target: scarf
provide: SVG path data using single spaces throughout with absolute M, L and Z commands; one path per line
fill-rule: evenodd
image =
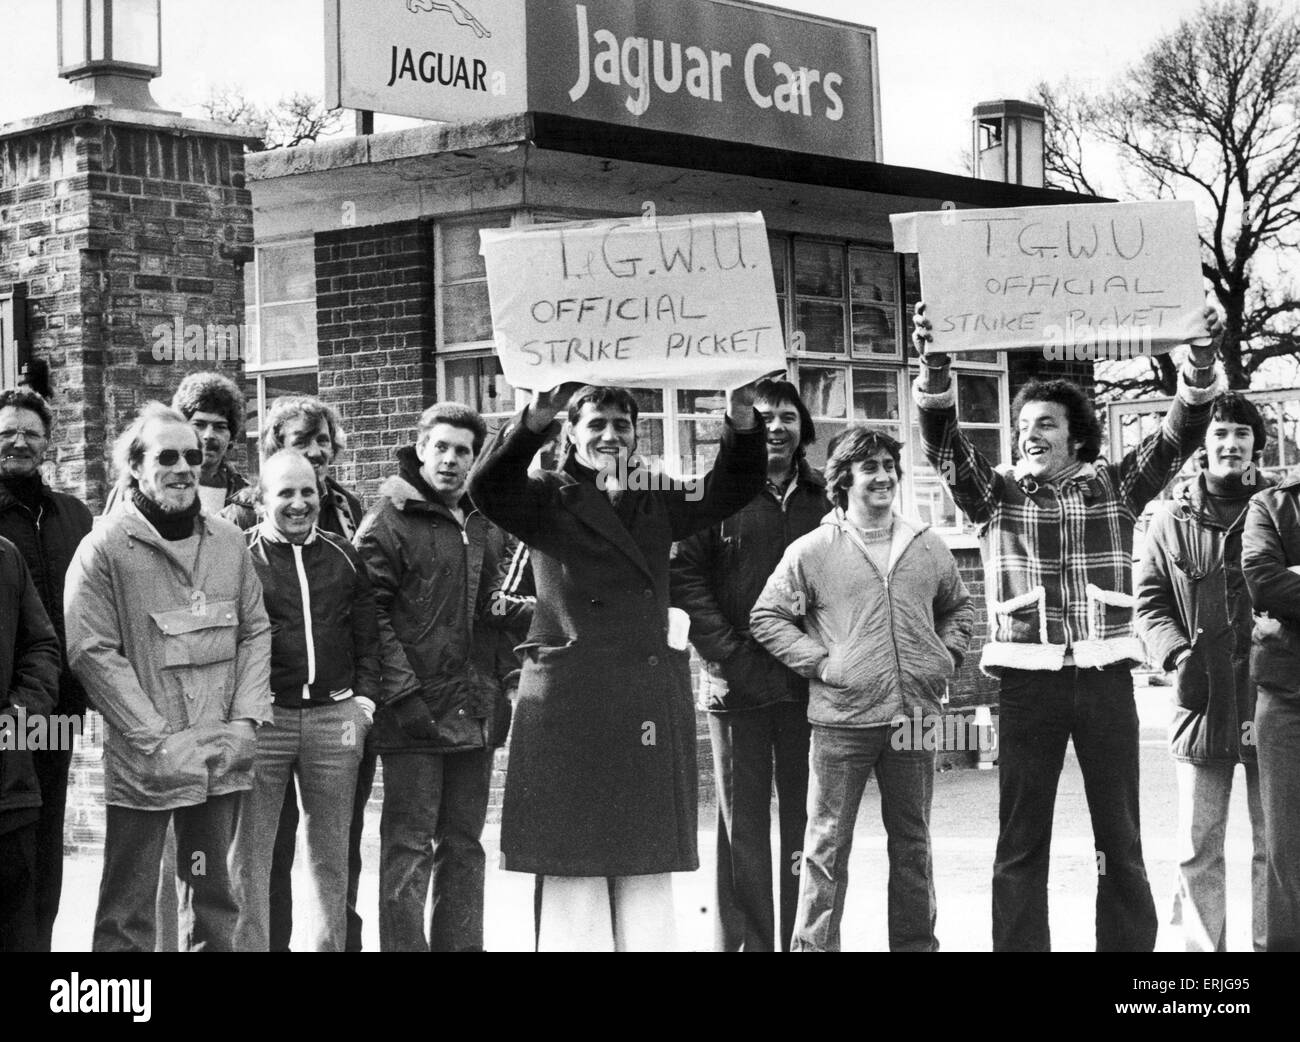
M 177 512 L 168 512 L 163 510 L 153 501 L 140 492 L 139 487 L 134 487 L 131 492 L 131 501 L 146 519 L 166 541 L 181 541 L 193 535 L 194 529 L 194 522 L 201 510 L 201 504 L 196 494 L 190 506 L 184 510 Z

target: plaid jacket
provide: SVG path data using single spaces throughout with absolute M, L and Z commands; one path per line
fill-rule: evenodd
M 1143 661 L 1144 651 L 1133 630 L 1132 557 L 1134 523 L 1146 504 L 1168 483 L 1204 437 L 1217 387 L 1194 389 L 1180 379 L 1179 391 L 1160 427 L 1119 462 L 1080 463 L 1054 482 L 1042 484 L 1009 468 L 994 468 L 959 431 L 953 387 L 932 395 L 913 385 L 926 457 L 944 479 L 958 506 L 979 529 L 985 572 L 985 586 L 992 637 L 983 650 L 981 668 L 991 676 L 1000 668 L 1060 670 L 1069 652 L 1076 666 L 1096 668 Z

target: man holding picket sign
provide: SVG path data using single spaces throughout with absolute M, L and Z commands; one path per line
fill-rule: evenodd
M 670 625 L 669 554 L 672 543 L 719 522 L 750 502 L 764 487 L 767 455 L 750 385 L 732 392 L 715 468 L 701 482 L 635 481 L 637 403 L 622 387 L 567 386 L 534 393 L 532 402 L 486 453 L 471 478 L 470 495 L 488 518 L 530 546 L 537 594 L 534 618 L 526 644 L 502 817 L 502 867 L 537 874 L 538 950 L 672 950 L 675 932 L 670 872 L 697 869 L 695 725 L 689 682 L 686 613 Z M 550 439 L 556 418 L 567 409 L 564 458 L 559 472 L 527 472 L 532 456 Z
M 1185 200 L 892 214 L 896 250 L 919 253 L 923 305 L 916 306 L 914 343 L 922 364 L 914 387 L 923 451 L 981 537 L 990 630 L 980 668 L 1000 680 L 999 836 L 993 874 L 993 950 L 1049 950 L 1047 890 L 1053 810 L 1066 744 L 1072 738 L 1084 781 L 1097 849 L 1096 945 L 1100 951 L 1153 949 L 1158 925 L 1141 849 L 1138 777 L 1138 727 L 1131 670 L 1145 655 L 1133 628 L 1132 546 L 1135 520 L 1203 440 L 1217 389 L 1218 313 L 1205 305 L 1195 207 Z M 1178 392 L 1158 429 L 1115 463 L 1099 458 L 1102 431 L 1094 407 L 1080 388 L 1067 380 L 1033 380 L 1019 390 L 1011 406 L 1018 460 L 1013 467 L 994 468 L 961 433 L 948 351 L 1034 350 L 1046 357 L 1091 361 L 1173 350 L 1185 342 L 1191 349 L 1179 371 Z
M 1064 380 L 1029 382 L 1012 403 L 1019 459 L 1013 469 L 995 469 L 960 432 L 948 355 L 925 350 L 934 337 L 922 303 L 916 306 L 914 342 L 922 363 L 914 388 L 924 451 L 966 516 L 980 528 L 992 631 L 980 667 L 1000 679 L 999 834 L 993 879 L 993 950 L 1050 950 L 1047 889 L 1053 808 L 1067 741 L 1073 738 L 1092 818 L 1098 871 L 1096 927 L 1098 951 L 1151 951 L 1156 941 L 1157 918 L 1143 860 L 1139 825 L 1138 726 L 1131 669 L 1145 657 L 1132 628 L 1132 545 L 1135 520 L 1203 440 L 1216 390 L 1219 319 L 1213 308 L 1205 308 L 1205 339 L 1192 343 L 1179 373 L 1179 389 L 1160 427 L 1115 464 L 1100 458 L 1101 428 L 1092 405 L 1078 387 Z

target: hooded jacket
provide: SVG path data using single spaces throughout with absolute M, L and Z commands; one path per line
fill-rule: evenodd
M 1255 749 L 1249 733 L 1255 705 L 1255 686 L 1250 676 L 1250 640 L 1253 616 L 1241 565 L 1243 530 L 1248 501 L 1241 501 L 1241 516 L 1226 529 L 1207 507 L 1204 474 L 1180 486 L 1171 500 L 1157 508 L 1147 533 L 1143 561 L 1137 577 L 1135 623 L 1155 666 L 1169 670 L 1183 649 L 1192 654 L 1177 667 L 1174 714 L 1170 727 L 1170 750 L 1176 760 L 1200 764 L 1255 760 Z M 1261 489 L 1272 485 L 1264 478 Z
M 954 559 L 943 540 L 929 528 L 896 515 L 887 569 L 883 575 L 868 555 L 864 542 L 838 507 L 824 517 L 818 529 L 791 544 L 760 595 L 750 616 L 750 632 L 769 652 L 810 682 L 809 721 L 825 726 L 862 727 L 885 725 L 918 707 L 923 712 L 938 712 L 948 679 L 961 662 L 970 639 L 974 610 Z
M 510 718 L 500 703 L 505 697 L 502 684 L 517 662 L 505 646 L 493 608 L 502 604 L 498 582 L 510 555 L 503 533 L 478 512 L 467 497 L 460 502 L 465 514 L 463 525 L 446 507 L 423 491 L 415 449 L 409 446 L 397 451 L 399 471 L 382 483 L 377 502 L 357 530 L 356 545 L 367 566 L 375 592 L 382 676 L 373 740 L 379 752 L 446 752 L 498 745 L 495 729 Z M 423 698 L 438 729 L 437 739 L 415 739 L 400 730 L 391 704 L 407 696 Z
M 193 524 L 199 543 L 191 569 L 127 498 L 80 545 L 67 574 L 64 603 L 69 662 L 105 721 L 104 766 L 105 799 L 108 804 L 144 810 L 167 810 L 204 803 L 209 796 L 247 790 L 252 786 L 251 762 L 212 755 L 236 719 L 262 723 L 272 720 L 270 686 L 271 629 L 258 579 L 242 533 L 226 521 L 200 513 Z

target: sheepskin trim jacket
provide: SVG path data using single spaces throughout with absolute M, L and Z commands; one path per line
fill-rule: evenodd
M 914 384 L 924 451 L 929 462 L 945 480 L 958 507 L 979 528 L 992 639 L 985 645 L 980 668 L 994 677 L 999 669 L 1060 670 L 1068 652 L 1078 668 L 1097 668 L 1142 662 L 1145 652 L 1133 629 L 1132 558 L 1134 525 L 1146 504 L 1173 478 L 1192 451 L 1202 442 L 1218 387 L 1193 388 L 1180 378 L 1179 390 L 1159 428 L 1115 464 L 1102 459 L 1076 465 L 1052 481 L 1042 482 L 1012 468 L 994 468 L 959 430 L 953 385 L 941 393 L 926 393 Z

